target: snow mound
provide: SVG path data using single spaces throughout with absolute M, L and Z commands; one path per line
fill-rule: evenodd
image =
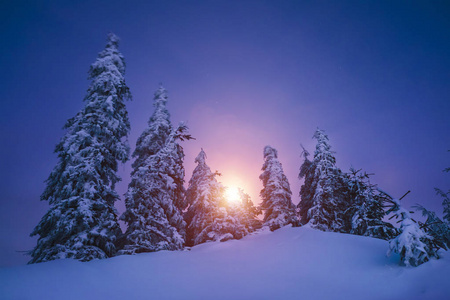
M 164 251 L 128 256 L 121 256 L 105 260 L 98 260 L 84 263 L 68 259 L 32 265 L 0 269 L 0 299 L 197 299 L 347 299 L 449 299 L 450 287 L 447 283 L 450 276 L 450 259 L 448 253 L 441 251 L 442 259 L 431 261 L 415 268 L 400 267 L 398 255 L 386 257 L 388 246 L 386 241 L 365 237 L 317 231 L 307 227 L 298 228 L 284 227 L 274 232 L 262 231 L 239 240 L 206 243 L 194 247 L 189 251 Z

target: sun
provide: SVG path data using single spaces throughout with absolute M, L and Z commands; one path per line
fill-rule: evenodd
M 225 193 L 225 197 L 228 203 L 234 205 L 239 204 L 239 203 L 241 199 L 240 194 L 238 188 L 234 187 L 227 187 Z

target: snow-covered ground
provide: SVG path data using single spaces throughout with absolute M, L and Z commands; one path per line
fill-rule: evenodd
M 0 269 L 0 299 L 157 299 L 228 299 L 358 299 L 450 299 L 450 254 L 442 251 L 443 258 L 431 261 L 416 268 L 398 267 L 399 256 L 385 257 L 388 246 L 386 241 L 363 237 L 342 234 L 321 232 L 306 227 L 300 228 L 285 227 L 274 232 L 264 231 L 238 240 L 202 244 L 187 251 L 146 253 L 133 256 L 124 256 L 84 263 L 72 260 L 62 260 L 32 265 Z

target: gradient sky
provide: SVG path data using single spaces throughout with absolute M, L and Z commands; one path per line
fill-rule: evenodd
M 267 143 L 276 148 L 291 185 L 294 203 L 298 203 L 301 182 L 297 179 L 302 144 L 313 154 L 315 144 L 311 137 L 318 126 L 327 132 L 339 166 L 343 171 L 353 166 L 374 174 L 372 181 L 397 198 L 410 189 L 412 193 L 402 201 L 408 206 L 419 203 L 442 214 L 441 199 L 435 195 L 433 187 L 450 188 L 450 175 L 442 172 L 450 163 L 450 68 L 450 5 L 445 1 L 136 1 L 6 1 L 0 3 L 0 136 L 2 143 L 0 159 L 0 266 L 23 264 L 29 259 L 17 251 L 30 250 L 37 242 L 29 234 L 48 208 L 48 203 L 39 201 L 46 179 L 57 162 L 53 149 L 64 133 L 61 126 L 81 109 L 88 84 L 87 71 L 105 45 L 106 34 L 111 31 L 121 37 L 120 49 L 127 62 L 126 79 L 135 100 L 127 104 L 132 128 L 129 139 L 132 149 L 152 113 L 153 94 L 161 81 L 169 92 L 168 106 L 174 124 L 186 120 L 195 141 L 184 142 L 187 182 L 195 166 L 193 162 L 201 147 L 205 149 L 211 169 L 221 171 L 223 184 L 240 186 L 258 203 L 261 184 L 258 178 L 263 161 L 262 150 Z M 129 182 L 130 162 L 119 168 L 123 181 L 117 188 L 122 196 Z M 123 201 L 117 204 L 120 213 L 124 208 Z

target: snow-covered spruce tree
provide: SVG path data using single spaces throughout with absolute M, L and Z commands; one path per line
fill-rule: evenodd
M 446 193 L 441 190 L 436 188 L 436 193 L 442 197 L 443 197 L 443 204 L 442 202 L 443 208 L 444 212 L 443 210 L 444 215 L 443 217 L 446 222 L 450 225 L 450 191 Z
M 262 227 L 262 222 L 256 217 L 262 213 L 260 207 L 254 206 L 253 202 L 248 194 L 247 194 L 241 189 L 239 189 L 240 204 L 236 206 L 236 208 L 240 217 L 240 223 L 246 226 L 248 232 L 252 232 Z
M 214 220 L 214 213 L 219 207 L 219 203 L 222 199 L 224 191 L 224 187 L 214 178 L 219 175 L 216 171 L 214 174 L 206 163 L 206 154 L 202 148 L 195 160 L 197 165 L 192 174 L 186 193 L 186 201 L 189 206 L 187 211 L 184 216 L 187 226 L 186 245 L 191 246 L 204 242 L 207 240 L 197 238 L 201 232 L 205 230 Z
M 419 211 L 421 211 L 423 216 L 426 217 L 425 223 L 419 223 L 425 232 L 430 235 L 433 239 L 434 243 L 440 248 L 446 250 L 450 249 L 450 227 L 443 221 L 437 216 L 435 212 L 427 210 L 427 209 L 420 205 L 417 205 L 413 207 Z
M 349 173 L 345 175 L 346 190 L 344 195 L 347 201 L 348 206 L 344 213 L 344 226 L 342 232 L 350 233 L 357 235 L 368 236 L 387 240 L 391 239 L 397 235 L 397 231 L 392 224 L 383 221 L 385 214 L 383 201 L 385 194 L 376 188 L 376 186 L 370 183 L 368 173 L 362 173 L 358 170 L 351 168 Z
M 133 156 L 135 160 L 132 166 L 131 180 L 126 195 L 126 209 L 121 218 L 128 226 L 123 239 L 123 248 L 119 253 L 124 254 L 130 254 L 163 250 L 177 250 L 183 247 L 185 240 L 185 223 L 182 216 L 182 210 L 186 208 L 186 204 L 184 200 L 184 172 L 183 161 L 184 155 L 183 150 L 177 141 L 192 138 L 186 133 L 187 127 L 182 123 L 176 130 L 171 125 L 169 112 L 166 107 L 167 93 L 162 86 L 155 92 L 154 103 L 155 110 L 148 123 L 149 127 L 145 130 L 138 139 Z
M 261 208 L 264 212 L 263 222 L 263 226 L 268 226 L 272 231 L 286 225 L 291 224 L 298 226 L 299 221 L 295 213 L 295 207 L 291 199 L 292 194 L 288 180 L 284 173 L 282 166 L 278 159 L 277 149 L 267 145 L 264 149 L 264 163 L 262 167 L 262 173 L 259 177 L 263 184 L 263 188 L 260 193 L 261 199 L 262 199 Z
M 106 47 L 91 66 L 89 73 L 90 84 L 85 99 L 86 105 L 76 116 L 68 120 L 65 126 L 66 133 L 54 151 L 58 153 L 59 161 L 47 180 L 47 186 L 40 199 L 49 202 L 51 207 L 30 235 L 39 235 L 37 246 L 29 253 L 32 257 L 30 264 L 62 258 L 73 258 L 83 261 L 113 256 L 116 252 L 115 241 L 121 231 L 117 221 L 117 214 L 113 203 L 120 198 L 115 191 L 115 185 L 120 179 L 116 174 L 118 163 L 127 161 L 129 156 L 129 146 L 123 139 L 129 134 L 130 126 L 124 101 L 132 98 L 124 79 L 125 65 L 123 57 L 118 50 L 119 38 L 113 34 L 109 34 Z
M 302 188 L 310 193 L 315 185 L 314 195 L 312 197 L 312 204 L 309 198 L 306 205 L 312 205 L 308 210 L 307 219 L 312 227 L 325 231 L 342 231 L 343 225 L 343 214 L 346 204 L 342 196 L 342 189 L 344 188 L 343 175 L 339 168 L 336 167 L 336 161 L 330 146 L 328 138 L 324 131 L 318 128 L 313 137 L 317 140 L 317 144 L 311 169 L 314 170 L 314 174 L 307 174 L 312 177 L 307 181 L 303 185 L 310 184 L 313 186 Z M 303 198 L 299 205 L 301 211 L 307 209 L 302 207 Z
M 447 192 L 445 192 L 438 188 L 435 188 L 436 193 L 443 198 L 443 203 L 444 215 L 443 217 L 446 222 L 450 225 L 450 190 Z M 445 169 L 444 168 L 444 172 L 450 172 L 450 167 Z
M 414 208 L 422 212 L 422 214 L 426 219 L 425 223 L 419 223 L 424 230 L 424 231 L 432 237 L 435 244 L 440 248 L 446 250 L 450 250 L 450 190 L 446 193 L 439 188 L 435 188 L 436 194 L 443 198 L 443 206 L 444 214 L 443 219 L 446 221 L 443 221 L 437 216 L 435 212 L 427 210 L 427 209 L 420 205 L 416 205 Z M 450 172 L 450 168 L 446 168 L 443 172 Z
M 226 208 L 228 218 L 231 218 L 234 225 L 244 236 L 262 227 L 262 221 L 256 217 L 262 213 L 262 212 L 260 207 L 255 207 L 249 195 L 245 193 L 242 189 L 238 188 L 237 192 L 239 198 L 237 202 L 224 201 L 221 206 Z
M 240 239 L 249 233 L 248 228 L 242 223 L 242 219 L 239 210 L 235 208 L 224 205 L 220 205 L 218 209 L 213 212 L 213 222 L 207 226 L 204 230 L 200 232 L 196 238 L 196 244 L 207 241 L 219 241 L 223 242 L 232 239 Z
M 388 255 L 389 255 L 393 252 L 400 254 L 400 264 L 408 266 L 417 266 L 428 261 L 433 257 L 438 258 L 437 249 L 432 237 L 425 233 L 411 217 L 409 212 L 401 206 L 399 200 L 395 199 L 391 199 L 396 205 L 395 216 L 401 220 L 400 234 L 395 238 L 390 241 Z
M 235 211 L 226 208 L 224 194 L 225 188 L 216 180 L 216 176 L 221 175 L 216 172 L 214 174 L 206 163 L 206 154 L 202 148 L 195 160 L 197 165 L 189 182 L 189 186 L 186 192 L 186 201 L 189 206 L 185 214 L 185 218 L 187 225 L 187 234 L 186 245 L 192 246 L 209 241 L 225 241 L 231 239 L 239 239 L 246 235 L 248 231 L 244 225 L 240 223 L 240 219 L 236 215 Z
M 298 177 L 300 179 L 304 178 L 304 183 L 301 187 L 300 192 L 300 196 L 301 200 L 297 206 L 299 213 L 300 219 L 302 224 L 307 224 L 309 221 L 308 212 L 313 205 L 315 192 L 317 188 L 317 183 L 315 175 L 315 164 L 308 158 L 309 154 L 307 150 L 303 148 L 302 155 L 304 159 L 303 163 L 300 168 L 300 171 Z

